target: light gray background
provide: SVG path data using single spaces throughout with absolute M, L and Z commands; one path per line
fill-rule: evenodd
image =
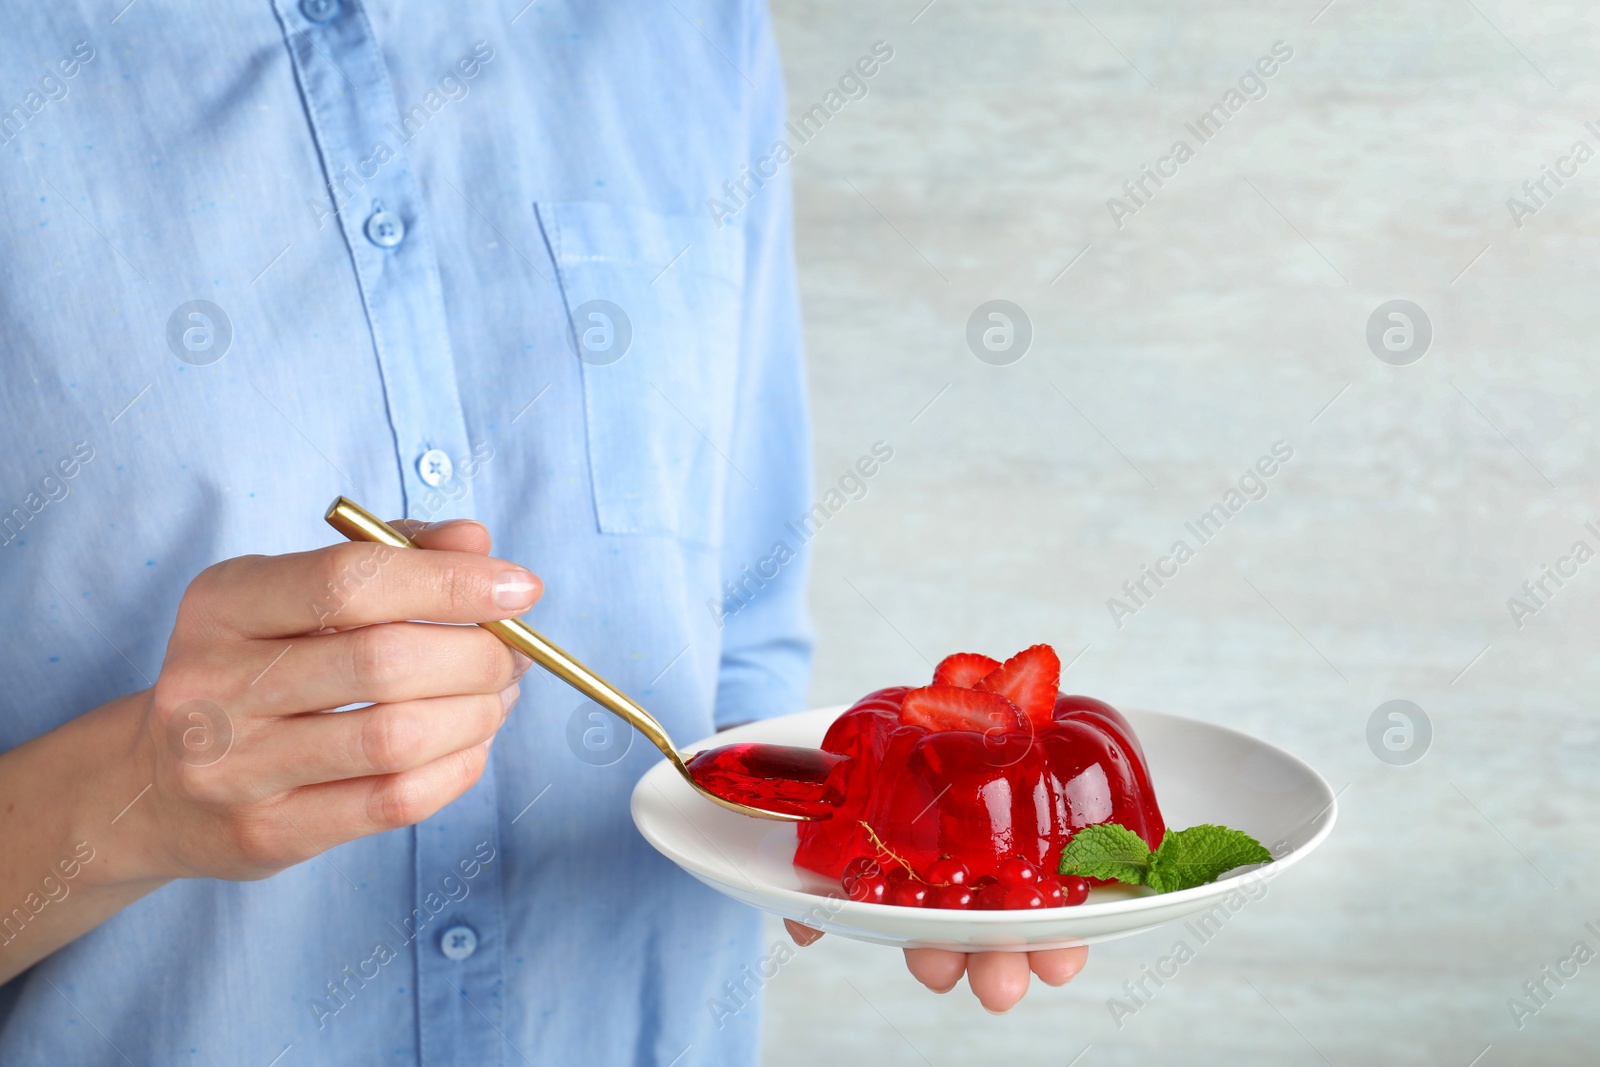
M 1340 825 L 1321 851 L 1244 912 L 1120 1031 L 1105 1002 L 1171 945 L 1165 932 L 1093 948 L 1085 974 L 1060 991 L 1038 985 L 1009 1017 L 989 1017 L 964 987 L 940 998 L 915 985 L 895 952 L 830 937 L 799 953 L 768 986 L 767 1063 L 1270 1064 L 1593 1064 L 1600 1039 L 1600 961 L 1588 965 L 1519 1031 L 1506 1002 L 1572 948 L 1599 909 L 1595 561 L 1518 630 L 1505 601 L 1586 533 L 1595 499 L 1596 159 L 1519 229 L 1505 201 L 1566 151 L 1600 115 L 1599 16 L 1590 4 L 1455 0 L 1158 5 L 1111 2 L 864 4 L 778 0 L 775 13 L 794 112 L 814 102 L 879 38 L 896 56 L 793 162 L 821 492 L 881 438 L 896 456 L 817 537 L 812 597 L 819 638 L 814 703 L 845 702 L 878 685 L 919 680 L 945 651 L 1007 652 L 1044 639 L 1072 658 L 1064 687 L 1122 704 L 1176 711 L 1251 731 L 1313 762 L 1342 794 Z M 1145 609 L 1117 629 L 1104 602 L 1280 438 L 1295 458 Z M 985 366 L 965 348 L 966 317 L 994 297 L 1019 303 L 1034 323 L 1033 349 L 1013 367 Z M 1380 763 L 1364 740 L 1368 715 L 1393 698 L 1415 700 L 1433 719 L 1433 749 L 1412 767 Z M 1417 301 L 1433 322 L 1432 350 L 1411 367 L 1382 364 L 1364 342 L 1368 315 L 1394 297 Z M 1215 140 L 1201 146 L 1183 129 L 1280 38 L 1295 54 Z M 1119 231 L 1104 201 L 1182 136 L 1196 157 Z

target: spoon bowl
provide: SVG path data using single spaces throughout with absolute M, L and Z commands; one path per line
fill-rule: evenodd
M 814 748 L 745 742 L 699 751 L 685 762 L 690 777 L 702 790 L 724 799 L 735 799 L 770 812 L 781 812 L 808 819 L 829 818 L 842 800 L 842 790 L 833 776 L 834 769 L 850 758 Z

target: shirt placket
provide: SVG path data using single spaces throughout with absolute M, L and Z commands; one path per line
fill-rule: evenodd
M 274 0 L 324 171 L 325 189 L 309 190 L 308 208 L 323 230 L 337 224 L 351 256 L 379 366 L 406 514 L 421 519 L 472 516 L 470 483 L 454 466 L 472 454 L 454 372 L 439 272 L 420 189 L 407 154 L 394 94 L 371 23 L 356 0 Z M 415 959 L 418 1056 L 427 1065 L 502 1063 L 502 902 L 493 763 L 472 790 L 415 828 L 413 913 L 385 918 L 391 932 L 409 945 Z

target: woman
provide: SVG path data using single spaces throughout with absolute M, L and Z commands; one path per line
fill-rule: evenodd
M 7 254 L 0 433 L 16 460 L 0 508 L 0 575 L 13 613 L 0 744 L 0 1061 L 7 1063 L 746 1063 L 756 1058 L 757 1013 L 716 1010 L 725 985 L 763 953 L 755 914 L 702 888 L 647 849 L 630 826 L 626 798 L 652 753 L 602 713 L 468 623 L 533 612 L 537 625 L 652 708 L 677 738 L 802 707 L 809 656 L 803 553 L 730 611 L 723 594 L 809 504 L 808 443 L 785 172 L 752 183 L 741 168 L 783 136 L 782 78 L 762 5 L 512 4 L 494 12 L 409 2 L 368 8 L 354 0 L 277 0 L 273 7 L 132 4 L 116 13 L 57 5 L 18 10 L 0 68 Z M 1029 980 L 1023 956 L 917 953 L 909 961 L 921 981 L 948 990 L 964 972 L 992 1011 L 1010 1007 Z M 321 511 L 338 492 L 410 524 L 428 554 L 333 543 Z M 1065 982 L 1083 961 L 1072 952 L 1033 955 L 1042 978 Z M 743 180 L 735 211 L 720 190 Z

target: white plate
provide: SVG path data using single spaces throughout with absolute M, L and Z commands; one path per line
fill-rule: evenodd
M 1337 812 L 1336 796 L 1316 770 L 1284 751 L 1233 729 L 1149 710 L 1125 714 L 1144 748 L 1161 812 L 1171 829 L 1212 822 L 1245 831 L 1270 847 L 1275 862 L 1234 872 L 1206 886 L 1164 894 L 1118 886 L 1094 889 L 1087 903 L 1075 907 L 1019 911 L 956 911 L 864 903 L 846 900 L 836 882 L 794 866 L 795 825 L 740 816 L 701 797 L 662 760 L 643 776 L 632 794 L 631 809 L 638 830 L 658 851 L 713 889 L 763 911 L 855 939 L 892 946 L 1019 950 L 1092 943 L 1132 935 L 1202 911 L 1191 923 L 1213 929 L 1266 891 L 1266 882 L 1303 858 L 1331 832 Z M 749 724 L 687 747 L 691 751 L 745 740 L 817 747 L 842 705 Z

